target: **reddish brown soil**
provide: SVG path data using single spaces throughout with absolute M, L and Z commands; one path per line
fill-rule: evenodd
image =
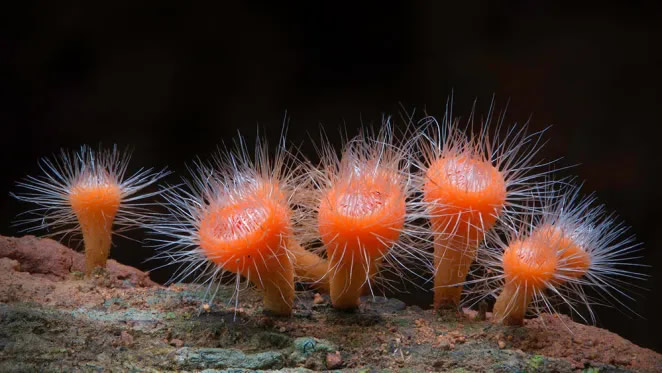
M 526 326 L 527 332 L 525 336 L 518 332 L 513 333 L 512 346 L 530 352 L 547 356 L 553 356 L 562 357 L 572 362 L 577 366 L 583 366 L 590 361 L 598 361 L 631 369 L 647 371 L 662 371 L 661 356 L 651 350 L 642 348 L 609 331 L 573 322 L 566 316 L 544 314 L 536 319 L 528 320 Z
M 26 236 L 18 238 L 0 236 L 0 258 L 14 259 L 20 263 L 20 271 L 42 276 L 52 280 L 61 280 L 69 278 L 72 273 L 84 272 L 84 255 L 70 249 L 51 239 L 40 239 L 33 236 Z M 107 263 L 107 271 L 111 280 L 118 284 L 126 280 L 134 286 L 148 287 L 158 285 L 150 280 L 148 274 L 129 266 L 123 265 L 111 259 Z

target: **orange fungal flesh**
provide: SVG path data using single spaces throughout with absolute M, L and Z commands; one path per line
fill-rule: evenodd
M 462 289 L 462 285 L 452 286 L 464 281 L 476 254 L 476 250 L 486 233 L 495 223 L 504 206 L 506 197 L 506 183 L 502 174 L 489 162 L 465 156 L 439 158 L 432 162 L 426 173 L 426 181 L 423 187 L 424 200 L 431 206 L 430 210 L 432 227 L 436 234 L 434 240 L 435 287 L 434 308 L 459 305 Z
M 536 292 L 544 291 L 548 284 L 553 278 L 557 268 L 558 260 L 556 250 L 545 241 L 537 237 L 533 236 L 524 240 L 515 240 L 504 251 L 502 262 L 505 280 L 504 289 L 498 297 L 493 310 L 495 318 L 507 324 L 522 324 L 526 310 L 531 299 Z
M 467 246 L 467 242 L 460 239 L 456 240 L 439 237 L 435 237 L 434 242 L 434 263 L 436 270 L 434 281 L 434 308 L 454 307 L 459 305 L 463 288 L 462 285 L 455 285 L 465 281 L 467 274 L 476 255 L 476 246 Z
M 557 253 L 559 263 L 557 273 L 563 277 L 580 278 L 588 272 L 591 264 L 591 258 L 588 252 L 585 251 L 581 245 L 577 244 L 569 234 L 561 229 L 553 225 L 544 225 L 535 229 L 531 235 L 545 241 L 551 246 L 555 248 Z M 556 280 L 562 282 L 562 280 Z
M 318 227 L 329 258 L 330 281 L 330 293 L 333 305 L 337 308 L 354 308 L 358 306 L 360 296 L 365 285 L 373 274 L 377 272 L 377 267 L 388 250 L 397 240 L 403 228 L 406 209 L 404 193 L 399 183 L 400 177 L 384 170 L 378 170 L 373 174 L 341 181 L 335 184 L 321 200 L 318 215 Z
M 210 205 L 200 220 L 199 233 L 199 244 L 206 256 L 222 268 L 245 277 L 264 292 L 265 309 L 278 314 L 290 314 L 294 293 L 293 281 L 294 271 L 293 266 L 287 254 L 285 238 L 291 234 L 289 206 L 271 188 L 260 188 L 252 195 L 227 205 Z
M 392 181 L 385 185 L 380 185 L 377 181 L 365 180 L 357 180 L 347 185 L 339 185 L 329 191 L 320 204 L 318 220 L 321 237 L 331 255 L 337 249 L 360 253 L 364 249 L 369 257 L 377 257 L 383 255 L 393 243 L 397 240 L 404 225 L 405 208 L 405 198 L 398 186 L 389 185 Z
M 523 240 L 516 240 L 510 244 L 504 252 L 502 261 L 504 273 L 507 282 L 516 282 L 520 284 L 526 285 L 527 291 L 541 290 L 545 288 L 547 283 L 552 279 L 556 270 L 558 261 L 555 250 L 544 241 L 534 237 Z
M 247 273 L 246 278 L 262 291 L 263 295 L 264 309 L 276 315 L 290 315 L 292 311 L 292 307 L 294 299 L 294 269 L 291 261 L 284 251 L 279 255 L 272 255 L 265 259 L 261 268 L 251 272 Z
M 328 261 L 318 255 L 307 250 L 293 240 L 290 239 L 289 248 L 293 258 L 295 273 L 298 278 L 303 281 L 312 283 L 313 286 L 324 292 L 329 292 L 328 267 L 329 269 Z
M 69 202 L 80 224 L 85 245 L 85 268 L 86 274 L 90 274 L 95 267 L 105 267 L 111 246 L 112 230 L 113 222 L 121 201 L 121 190 L 119 185 L 115 184 L 87 185 L 80 183 L 69 190 Z
M 515 283 L 506 283 L 502 291 L 497 298 L 493 308 L 493 319 L 507 325 L 523 325 L 525 314 L 531 299 L 531 294 L 521 290 Z
M 432 222 L 438 232 L 452 236 L 462 236 L 465 240 L 474 241 L 482 241 L 485 231 L 490 229 L 494 224 L 504 205 L 506 197 L 506 184 L 502 174 L 488 162 L 464 157 L 442 158 L 432 162 L 426 173 L 426 181 L 423 189 L 425 201 L 433 206 L 431 210 Z

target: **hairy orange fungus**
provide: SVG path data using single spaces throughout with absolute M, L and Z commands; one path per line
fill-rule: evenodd
M 364 285 L 370 281 L 370 276 L 375 274 L 382 258 L 399 237 L 405 222 L 405 196 L 400 183 L 400 177 L 389 170 L 375 169 L 366 164 L 362 169 L 354 174 L 338 180 L 321 199 L 318 214 L 319 233 L 326 248 L 331 273 L 330 284 L 330 293 L 334 307 L 344 309 L 357 307 Z
M 548 242 L 548 245 L 556 250 L 559 263 L 559 267 L 557 271 L 557 277 L 556 281 L 560 283 L 565 282 L 564 278 L 573 278 L 577 279 L 583 276 L 589 271 L 591 264 L 591 258 L 588 252 L 570 236 L 570 234 L 555 226 L 550 224 L 546 224 L 535 229 L 532 233 L 532 237 Z
M 82 146 L 78 152 L 70 152 L 63 150 L 58 157 L 52 159 L 43 158 L 40 165 L 43 174 L 36 177 L 30 176 L 18 184 L 25 192 L 11 195 L 18 199 L 39 206 L 27 212 L 35 217 L 19 220 L 19 224 L 34 225 L 25 231 L 48 229 L 50 235 L 60 235 L 64 237 L 82 232 L 85 249 L 85 273 L 89 274 L 97 267 L 105 267 L 110 251 L 114 226 L 124 230 L 138 227 L 151 215 L 144 207 L 147 203 L 134 203 L 160 193 L 137 194 L 140 190 L 152 184 L 170 172 L 163 170 L 155 173 L 150 169 L 141 169 L 128 178 L 124 178 L 130 158 L 130 152 L 120 153 L 116 146 L 106 150 L 94 150 L 87 146 Z
M 285 240 L 291 233 L 289 207 L 285 199 L 280 197 L 276 186 L 265 186 L 256 190 L 253 194 L 237 200 L 233 203 L 213 204 L 207 207 L 200 220 L 199 233 L 200 246 L 207 257 L 222 268 L 245 277 L 264 292 L 265 309 L 277 314 L 290 314 L 294 295 L 293 278 L 294 274 L 292 264 L 286 252 Z
M 522 324 L 528 305 L 533 297 L 546 289 L 554 277 L 558 262 L 557 253 L 554 247 L 550 246 L 548 241 L 539 237 L 532 237 L 522 240 L 515 240 L 509 244 L 503 255 L 502 263 L 505 280 L 504 288 L 498 297 L 493 310 L 495 319 L 502 321 L 506 324 L 515 325 Z
M 441 158 L 431 163 L 426 173 L 426 179 L 423 189 L 425 202 L 431 206 L 429 209 L 432 226 L 436 234 L 434 244 L 435 286 L 434 304 L 436 308 L 448 305 L 455 306 L 459 304 L 464 280 L 476 255 L 476 250 L 484 238 L 486 231 L 492 228 L 504 205 L 506 198 L 506 184 L 503 176 L 490 162 L 463 155 L 453 157 Z

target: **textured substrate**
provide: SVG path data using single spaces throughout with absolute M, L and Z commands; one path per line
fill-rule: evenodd
M 337 312 L 330 307 L 327 297 L 307 292 L 299 292 L 293 318 L 275 318 L 263 314 L 259 295 L 251 291 L 242 292 L 238 311 L 221 301 L 230 299 L 232 288 L 221 288 L 214 304 L 203 308 L 201 302 L 203 291 L 191 285 L 178 285 L 165 288 L 150 281 L 148 275 L 133 268 L 110 261 L 107 269 L 86 280 L 80 273 L 83 265 L 82 255 L 51 240 L 31 237 L 11 238 L 0 236 L 0 372 L 45 371 L 216 371 L 272 370 L 297 371 L 339 369 L 361 372 L 385 370 L 389 371 L 526 372 L 573 372 L 662 371 L 662 355 L 639 347 L 606 330 L 574 323 L 565 317 L 544 316 L 530 321 L 522 328 L 510 328 L 473 320 L 473 315 L 450 312 L 442 314 L 406 305 L 397 299 L 365 298 L 359 311 L 352 313 Z

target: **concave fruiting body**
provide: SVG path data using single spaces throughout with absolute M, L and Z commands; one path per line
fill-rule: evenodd
M 226 204 L 211 204 L 207 206 L 201 218 L 199 231 L 201 248 L 210 259 L 216 263 L 233 272 L 246 275 L 246 270 L 259 264 L 260 260 L 271 255 L 271 251 L 277 250 L 281 245 L 282 237 L 287 237 L 291 234 L 290 219 L 290 211 L 286 200 L 267 192 L 263 192 L 258 189 L 254 195 L 248 196 L 241 200 Z
M 459 284 L 463 282 L 476 255 L 477 248 L 484 239 L 486 231 L 493 227 L 504 206 L 506 195 L 506 183 L 502 174 L 488 161 L 472 158 L 470 153 L 433 160 L 426 172 L 423 189 L 425 202 L 429 204 L 430 221 L 436 234 L 434 242 L 434 263 L 436 271 L 434 304 L 436 308 L 448 305 L 459 305 L 462 289 Z
M 405 211 L 405 197 L 399 182 L 398 176 L 384 170 L 370 171 L 363 170 L 358 172 L 358 176 L 340 182 L 333 187 L 321 201 L 318 218 L 320 232 L 322 240 L 327 246 L 327 252 L 332 256 L 336 256 L 338 249 L 357 253 L 364 250 L 369 257 L 380 257 L 397 240 L 403 228 Z M 366 165 L 365 169 L 370 169 L 370 165 Z
M 425 245 L 429 232 L 420 227 L 420 220 L 424 216 L 422 204 L 417 198 L 409 169 L 411 156 L 408 148 L 398 146 L 394 141 L 394 132 L 390 119 L 386 119 L 377 134 L 365 129 L 343 145 L 342 151 L 338 152 L 326 141 L 320 148 L 320 163 L 317 168 L 310 165 L 306 171 L 308 183 L 299 202 L 310 218 L 304 219 L 303 242 L 325 258 L 328 272 L 314 281 L 319 284 L 327 283 L 333 306 L 339 309 L 352 309 L 358 307 L 361 295 L 372 294 L 386 286 L 395 289 L 406 286 L 407 277 L 402 272 L 421 277 L 417 268 L 431 266 L 426 259 L 426 252 L 419 244 Z M 318 270 L 314 275 L 319 276 L 324 264 L 311 267 Z M 390 272 L 395 276 L 385 276 Z
M 613 214 L 605 214 L 603 206 L 592 207 L 596 197 L 591 196 L 580 198 L 578 187 L 572 186 L 567 180 L 560 183 L 546 183 L 540 190 L 539 198 L 533 202 L 540 206 L 539 213 L 523 220 L 518 230 L 507 228 L 499 232 L 491 232 L 484 250 L 480 254 L 477 271 L 482 277 L 464 283 L 473 287 L 467 294 L 475 303 L 498 292 L 497 302 L 494 307 L 495 320 L 511 324 L 521 324 L 527 308 L 533 313 L 555 313 L 559 305 L 588 322 L 586 310 L 591 322 L 595 322 L 592 306 L 618 303 L 619 307 L 630 309 L 620 298 L 633 298 L 627 293 L 638 287 L 635 280 L 643 280 L 646 276 L 632 269 L 639 267 L 633 254 L 641 248 L 632 237 L 623 237 L 626 227 L 616 222 Z M 510 236 L 509 243 L 502 241 L 502 235 Z
M 511 325 L 521 325 L 523 321 L 528 306 L 531 300 L 535 295 L 544 291 L 554 276 L 557 269 L 558 260 L 555 248 L 549 245 L 546 240 L 534 237 L 530 237 L 522 240 L 518 239 L 510 243 L 503 253 L 502 264 L 505 281 L 503 289 L 498 297 L 493 310 L 495 319 Z
M 215 203 L 207 206 L 200 219 L 199 234 L 200 246 L 206 256 L 220 267 L 244 277 L 263 290 L 265 309 L 275 313 L 285 315 L 290 314 L 294 295 L 293 280 L 293 267 L 286 251 L 284 238 L 291 236 L 290 213 L 287 201 L 277 190 L 277 186 L 269 185 L 260 185 L 252 195 L 247 195 L 242 199 L 227 203 Z
M 360 166 L 353 174 L 341 179 L 331 187 L 321 201 L 318 212 L 318 222 L 321 239 L 326 248 L 329 264 L 333 271 L 330 281 L 330 292 L 333 305 L 337 308 L 353 308 L 358 306 L 362 287 L 370 280 L 368 275 L 376 273 L 380 260 L 398 239 L 403 229 L 406 210 L 406 202 L 399 176 L 368 163 Z
M 65 236 L 82 232 L 85 249 L 85 271 L 88 275 L 97 267 L 105 267 L 112 243 L 113 225 L 122 230 L 133 228 L 140 225 L 150 214 L 143 205 L 133 203 L 159 193 L 137 195 L 138 191 L 154 183 L 169 172 L 162 171 L 153 173 L 151 169 L 142 169 L 130 177 L 124 178 L 130 156 L 129 152 L 121 153 L 116 148 L 96 151 L 83 145 L 78 153 L 70 153 L 63 150 L 59 158 L 53 160 L 43 159 L 40 166 L 45 175 L 37 177 L 29 177 L 17 185 L 26 191 L 19 194 L 11 194 L 17 199 L 36 204 L 40 207 L 27 212 L 38 216 L 18 221 L 19 224 L 36 224 L 29 231 L 48 228 L 52 234 Z
M 170 282 L 192 277 L 196 280 L 202 280 L 209 285 L 207 296 L 214 297 L 213 285 L 223 280 L 228 273 L 234 274 L 236 281 L 236 292 L 233 297 L 237 303 L 242 278 L 263 292 L 264 309 L 275 315 L 291 315 L 294 298 L 294 267 L 300 250 L 295 235 L 299 213 L 292 208 L 297 185 L 295 179 L 299 163 L 289 156 L 281 142 L 273 162 L 268 156 L 267 146 L 258 140 L 253 161 L 249 155 L 244 142 L 240 139 L 235 150 L 215 157 L 212 164 L 197 162 L 191 172 L 192 180 L 185 180 L 185 186 L 170 189 L 164 194 L 169 212 L 152 223 L 151 228 L 162 237 L 154 239 L 162 251 L 156 256 L 170 259 L 170 264 L 180 264 L 179 270 Z

